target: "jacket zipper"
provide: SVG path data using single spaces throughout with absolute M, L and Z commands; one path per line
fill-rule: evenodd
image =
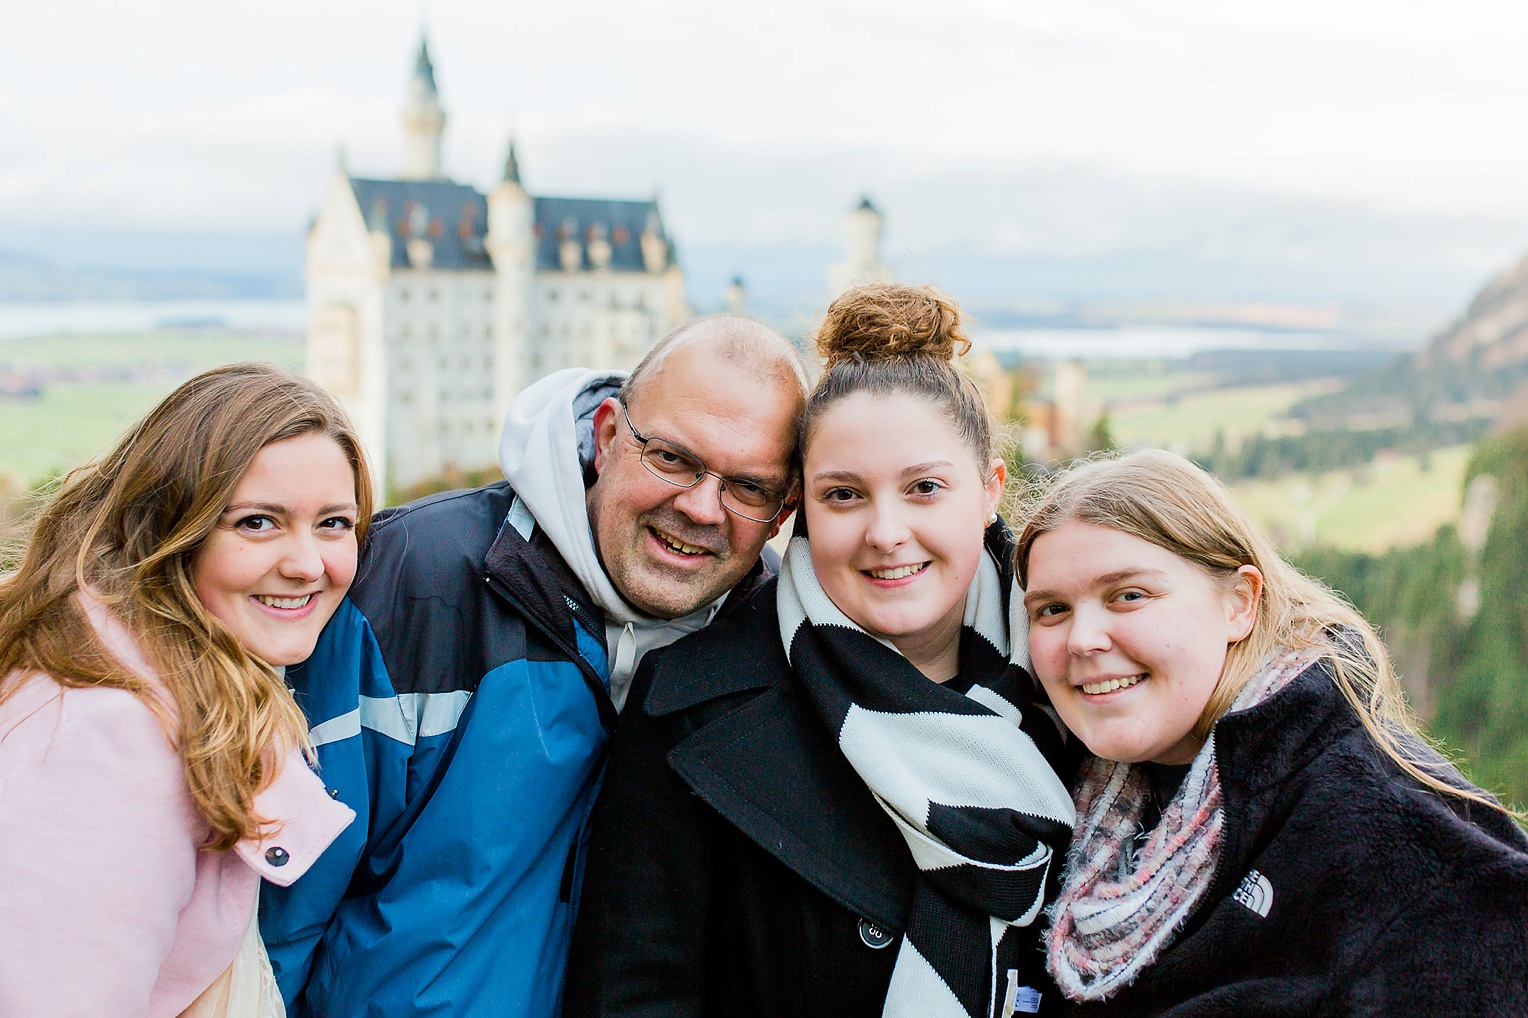
M 577 666 L 594 692 L 601 719 L 607 729 L 613 729 L 616 721 L 616 713 L 604 681 L 575 647 L 570 645 L 558 634 L 554 632 L 492 576 L 488 575 L 486 580 L 491 591 L 511 605 L 525 621 L 556 646 Z

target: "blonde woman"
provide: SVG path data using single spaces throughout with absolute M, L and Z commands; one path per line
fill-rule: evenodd
M 1528 1012 L 1528 840 L 1504 810 L 1428 747 L 1408 713 L 1384 648 L 1367 622 L 1332 591 L 1289 566 L 1237 509 L 1220 482 L 1182 458 L 1162 451 L 1085 464 L 1061 476 L 1037 503 L 1019 537 L 1015 568 L 1024 586 L 1033 667 L 1062 718 L 1092 753 L 1075 788 L 1078 821 L 1047 939 L 1049 969 L 1080 1015 L 1508 1015 Z
M 352 819 L 354 813 L 330 797 L 303 759 L 306 725 L 281 678 L 282 667 L 303 660 L 350 585 L 370 508 L 370 478 L 357 438 L 334 400 L 315 384 L 271 365 L 241 364 L 211 370 L 182 385 L 132 428 L 106 457 L 71 472 L 38 518 L 16 572 L 0 582 L 0 961 L 0 1015 L 165 1017 L 222 1013 L 249 996 L 230 982 L 250 972 L 267 1009 L 242 1013 L 280 1014 L 280 996 L 272 998 L 253 921 L 260 879 L 290 884 Z

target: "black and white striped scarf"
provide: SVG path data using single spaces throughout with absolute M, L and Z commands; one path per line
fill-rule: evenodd
M 1037 938 L 1027 927 L 1041 915 L 1051 866 L 1065 851 L 1075 817 L 1072 799 L 1040 747 L 1056 759 L 1061 739 L 1053 721 L 1038 707 L 1028 707 L 1027 626 L 1021 599 L 999 570 L 1005 534 L 999 521 L 988 530 L 988 549 L 967 597 L 960 646 L 961 673 L 975 681 L 966 695 L 927 679 L 888 642 L 871 636 L 837 609 L 816 580 L 805 536 L 792 537 L 782 564 L 777 597 L 781 632 L 788 658 L 844 754 L 904 836 L 920 874 L 883 1014 L 927 1018 L 1001 1018 L 1036 1011 L 1044 965 Z

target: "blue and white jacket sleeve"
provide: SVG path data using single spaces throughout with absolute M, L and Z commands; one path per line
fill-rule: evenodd
M 357 817 L 301 879 L 285 889 L 268 883 L 261 888 L 260 927 L 288 1011 L 307 981 L 352 882 L 374 883 L 378 877 L 373 858 L 380 837 L 397 826 L 407 812 L 414 740 L 393 738 L 376 730 L 408 729 L 403 713 L 407 705 L 395 693 L 370 623 L 347 597 L 322 634 L 310 659 L 288 669 L 287 679 L 308 718 L 318 761 L 318 774 L 331 794 L 355 810 Z

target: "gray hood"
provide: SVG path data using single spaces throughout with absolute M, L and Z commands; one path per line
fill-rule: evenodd
M 587 512 L 585 475 L 592 475 L 594 455 L 593 414 L 604 399 L 615 396 L 628 373 L 608 370 L 564 369 L 540 379 L 517 395 L 506 415 L 499 448 L 499 463 L 519 499 L 606 616 L 606 641 L 610 664 L 611 696 L 620 710 L 632 675 L 645 651 L 666 645 L 710 622 L 726 595 L 690 615 L 674 620 L 653 619 L 638 612 L 625 601 L 606 575 L 596 550 Z

